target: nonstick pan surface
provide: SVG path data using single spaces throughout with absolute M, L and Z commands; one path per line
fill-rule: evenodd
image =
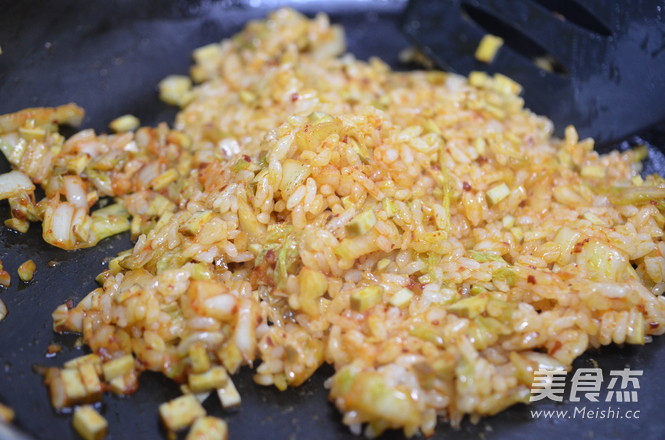
M 0 2 L 0 45 L 5 53 L 0 56 L 0 113 L 14 112 L 26 107 L 51 106 L 74 101 L 88 111 L 83 126 L 105 131 L 109 120 L 126 113 L 136 114 L 145 125 L 172 121 L 176 110 L 158 102 L 156 83 L 168 74 L 187 73 L 192 49 L 236 33 L 248 19 L 259 18 L 284 2 L 254 2 L 250 1 L 98 2 L 68 0 L 57 2 Z M 33 366 L 60 366 L 67 360 L 85 353 L 85 348 L 75 348 L 76 335 L 56 335 L 52 330 L 51 312 L 58 305 L 70 299 L 76 302 L 97 286 L 93 278 L 105 268 L 106 258 L 132 246 L 126 234 L 109 238 L 94 248 L 69 252 L 49 246 L 41 238 L 41 227 L 34 224 L 27 234 L 18 234 L 0 225 L 0 258 L 13 277 L 12 287 L 0 290 L 0 298 L 6 303 L 10 314 L 0 324 L 0 401 L 13 407 L 17 415 L 14 426 L 35 439 L 78 439 L 71 427 L 71 415 L 57 414 L 49 405 L 48 394 Z M 665 379 L 660 371 L 665 363 L 665 338 L 657 338 L 645 347 L 608 347 L 585 355 L 576 361 L 575 367 L 601 367 L 606 376 L 610 370 L 627 368 L 643 370 L 637 403 L 586 403 L 587 409 L 614 409 L 639 411 L 639 419 L 536 419 L 530 414 L 532 409 L 563 409 L 572 412 L 585 402 L 556 404 L 550 401 L 528 406 L 518 405 L 474 425 L 466 420 L 458 430 L 441 423 L 435 438 L 450 439 L 622 439 L 638 436 L 642 439 L 665 439 L 665 418 L 662 414 Z M 244 400 L 240 409 L 232 412 L 223 410 L 214 397 L 204 403 L 209 413 L 227 419 L 232 439 L 356 439 L 341 422 L 339 413 L 329 401 L 322 382 L 333 373 L 331 367 L 324 367 L 300 388 L 283 392 L 253 384 L 251 369 L 245 368 L 234 379 Z M 321 10 L 346 27 L 349 50 L 362 60 L 376 54 L 396 68 L 408 68 L 398 63 L 398 53 L 409 44 L 399 31 L 399 17 L 405 2 L 356 0 L 339 2 L 303 1 L 288 3 L 310 15 Z M 122 399 L 107 393 L 100 408 L 110 425 L 109 439 L 165 439 L 157 414 L 157 405 L 180 394 L 178 386 L 155 373 L 142 374 L 138 393 Z M 665 130 L 661 127 L 643 134 L 641 139 L 652 142 L 647 171 L 664 173 Z M 31 257 L 38 265 L 34 280 L 28 284 L 21 283 L 15 273 L 19 264 Z M 45 356 L 50 343 L 61 344 L 63 350 L 53 357 Z M 0 217 L 9 217 L 7 202 L 0 203 Z M 388 433 L 381 438 L 394 439 L 403 438 L 400 433 Z M 7 162 L 0 158 L 0 173 L 9 170 Z

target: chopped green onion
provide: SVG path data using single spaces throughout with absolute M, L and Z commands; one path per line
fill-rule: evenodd
M 487 195 L 490 200 L 493 204 L 497 204 L 506 198 L 510 193 L 510 189 L 505 183 L 501 183 L 487 191 Z
M 392 306 L 400 308 L 406 307 L 410 302 L 414 294 L 411 290 L 406 288 L 403 288 L 398 291 L 390 298 L 389 302 Z
M 359 214 L 355 216 L 353 220 L 346 225 L 346 231 L 349 236 L 353 237 L 364 234 L 371 230 L 377 222 L 376 216 L 373 210 L 370 209 Z
M 359 289 L 353 292 L 350 297 L 350 305 L 352 310 L 363 313 L 372 307 L 378 304 L 382 301 L 383 292 L 383 288 L 379 286 L 370 286 Z

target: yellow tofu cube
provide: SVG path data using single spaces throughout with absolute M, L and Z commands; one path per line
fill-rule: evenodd
M 199 374 L 197 373 L 202 373 L 210 369 L 211 364 L 204 343 L 199 342 L 192 344 L 189 348 L 189 356 L 193 372 Z
M 194 394 L 224 387 L 229 380 L 228 374 L 224 368 L 220 366 L 217 366 L 204 373 L 198 374 L 191 374 L 188 379 L 190 388 Z
M 137 375 L 135 371 L 129 371 L 131 372 L 124 374 L 126 375 L 116 377 L 109 382 L 110 389 L 113 393 L 121 395 L 125 395 L 134 393 L 138 388 L 138 380 Z
M 81 356 L 67 361 L 64 365 L 65 368 L 76 368 L 80 365 L 85 363 L 89 363 L 96 366 L 100 367 L 95 369 L 101 374 L 101 365 L 102 361 L 100 357 L 96 354 L 92 353 L 87 355 Z
M 172 431 L 177 431 L 185 428 L 189 426 L 197 419 L 206 415 L 205 409 L 204 409 L 193 394 L 187 394 L 160 405 L 159 410 L 160 416 L 166 428 Z
M 124 356 L 107 362 L 102 365 L 103 374 L 106 381 L 110 381 L 115 378 L 124 375 L 130 371 L 134 369 L 134 360 L 133 356 L 129 355 Z
M 196 420 L 185 440 L 228 440 L 228 428 L 225 421 L 215 417 L 203 417 Z
M 224 408 L 229 408 L 234 407 L 240 405 L 241 401 L 241 397 L 234 384 L 232 380 L 229 378 L 225 386 L 217 390 L 218 397 L 221 403 Z
M 65 369 L 61 371 L 61 376 L 63 383 L 65 393 L 68 402 L 73 403 L 81 401 L 86 397 L 87 393 L 78 370 L 72 369 Z
M 86 401 L 92 402 L 101 400 L 103 389 L 98 373 L 94 365 L 89 363 L 86 363 L 79 365 L 78 370 L 81 380 L 86 390 Z
M 477 49 L 475 53 L 475 58 L 480 61 L 487 63 L 491 63 L 495 57 L 498 51 L 503 44 L 503 39 L 499 37 L 490 34 L 486 34 L 481 40 Z
M 217 354 L 218 358 L 226 369 L 233 374 L 237 371 L 243 362 L 243 358 L 241 353 L 237 346 L 234 343 L 228 342 L 224 344 Z
M 73 420 L 73 428 L 86 440 L 102 440 L 106 435 L 108 427 L 108 423 L 92 406 L 87 405 L 75 409 Z

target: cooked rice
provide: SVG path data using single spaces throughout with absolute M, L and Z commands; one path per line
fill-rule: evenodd
M 1 144 L 13 165 L 45 188 L 47 197 L 36 205 L 32 191 L 19 191 L 9 199 L 19 220 L 43 220 L 46 241 L 69 249 L 92 245 L 105 236 L 130 228 L 137 244 L 114 260 L 99 278 L 101 285 L 70 310 L 64 304 L 54 312 L 55 330 L 80 332 L 87 346 L 107 359 L 133 353 L 141 369 L 158 371 L 182 383 L 192 373 L 191 348 L 203 344 L 212 366 L 222 365 L 233 374 L 242 365 L 256 366 L 256 383 L 284 388 L 303 384 L 325 361 L 337 371 L 329 381 L 330 396 L 352 430 L 374 436 L 389 428 L 403 429 L 406 435 L 432 434 L 440 417 L 457 426 L 466 414 L 475 419 L 496 413 L 517 402 L 528 402 L 534 369 L 566 368 L 587 349 L 613 343 L 643 344 L 665 330 L 665 246 L 663 242 L 665 182 L 660 176 L 639 177 L 643 150 L 600 155 L 569 126 L 563 140 L 553 138 L 551 122 L 524 109 L 518 86 L 506 77 L 475 74 L 469 79 L 436 71 L 394 72 L 380 60 L 359 61 L 344 51 L 343 32 L 322 14 L 310 20 L 287 8 L 252 23 L 234 38 L 196 50 L 192 77 L 197 86 L 173 77 L 162 83 L 162 95 L 183 105 L 172 131 L 164 125 L 116 135 L 97 135 L 86 129 L 65 141 L 50 127 L 38 137 L 17 131 L 35 117 L 21 113 L 0 118 Z M 96 216 L 88 211 L 100 197 L 114 197 L 118 205 Z M 68 108 L 70 120 L 81 116 Z

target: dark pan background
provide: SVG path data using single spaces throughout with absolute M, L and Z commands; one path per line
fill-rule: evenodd
M 13 112 L 26 107 L 58 105 L 74 101 L 88 110 L 83 126 L 105 131 L 109 120 L 126 113 L 136 114 L 145 125 L 172 121 L 176 111 L 159 102 L 156 91 L 157 82 L 170 73 L 187 73 L 192 49 L 234 34 L 247 19 L 261 17 L 284 2 L 266 1 L 252 8 L 249 1 L 100 2 L 65 0 L 57 2 L 0 1 L 0 44 L 5 52 L 0 57 L 0 113 Z M 76 336 L 52 333 L 51 311 L 68 299 L 77 301 L 97 286 L 93 278 L 105 268 L 105 258 L 132 246 L 126 234 L 107 239 L 95 248 L 69 252 L 46 245 L 41 238 L 41 227 L 35 224 L 27 234 L 18 234 L 0 225 L 0 258 L 14 279 L 11 288 L 0 290 L 0 296 L 10 313 L 0 324 L 0 401 L 13 407 L 18 415 L 14 426 L 37 439 L 78 439 L 70 426 L 70 416 L 54 413 L 34 365 L 58 366 L 86 351 L 73 347 Z M 662 366 L 665 362 L 665 337 L 645 347 L 609 347 L 583 355 L 574 365 L 589 368 L 597 362 L 606 375 L 613 369 L 644 369 L 638 403 L 542 402 L 530 407 L 520 405 L 473 425 L 466 420 L 459 430 L 442 423 L 435 438 L 448 439 L 480 438 L 489 440 L 520 439 L 665 439 L 665 427 Z M 245 368 L 234 379 L 244 399 L 240 410 L 224 411 L 214 397 L 204 402 L 209 413 L 227 419 L 233 439 L 354 439 L 329 401 L 322 382 L 333 373 L 331 367 L 324 367 L 300 388 L 283 392 L 253 385 L 251 369 Z M 345 0 L 340 2 L 304 1 L 289 3 L 309 15 L 321 10 L 329 12 L 333 20 L 346 26 L 350 51 L 362 60 L 376 54 L 399 69 L 398 52 L 409 44 L 399 32 L 398 20 L 404 1 Z M 141 376 L 141 389 L 130 398 L 105 395 L 100 410 L 110 423 L 109 439 L 142 439 L 165 438 L 157 416 L 157 405 L 180 394 L 177 385 L 155 374 L 147 373 Z M 558 420 L 532 419 L 530 409 L 575 409 L 586 405 L 588 409 L 640 410 L 640 420 Z M 665 163 L 661 152 L 665 142 L 665 131 L 662 126 L 643 134 L 641 139 L 652 143 L 647 170 L 663 174 Z M 36 276 L 30 284 L 21 283 L 15 273 L 19 264 L 31 257 L 37 264 Z M 51 359 L 45 356 L 49 343 L 62 344 L 63 351 Z M 0 217 L 8 218 L 8 204 L 1 202 Z M 7 162 L 0 157 L 0 173 L 9 170 Z M 387 433 L 385 439 L 403 438 L 399 433 Z M 49 268 L 48 261 L 60 263 Z

